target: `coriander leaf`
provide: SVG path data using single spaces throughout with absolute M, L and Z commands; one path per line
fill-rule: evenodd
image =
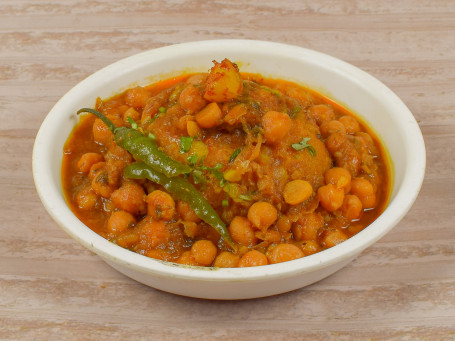
M 188 152 L 191 148 L 193 142 L 193 138 L 188 136 L 182 136 L 180 139 L 180 153 L 183 153 L 181 154 Z
M 228 182 L 229 181 L 225 180 L 223 175 L 220 171 L 223 166 L 223 164 L 222 163 L 218 163 L 214 166 L 216 167 L 211 168 L 210 171 L 213 175 L 213 176 L 219 180 L 219 183 L 220 187 L 224 187 Z
M 308 150 L 311 156 L 314 157 L 317 155 L 317 151 L 316 150 L 313 146 L 310 145 L 308 148 Z
M 197 164 L 199 165 L 194 164 L 192 165 L 196 168 L 195 169 L 192 173 L 193 174 L 193 178 L 196 184 L 201 183 L 202 178 L 203 179 L 205 183 L 206 181 L 203 171 L 206 171 L 215 177 L 219 182 L 220 187 L 229 186 L 229 181 L 225 180 L 223 175 L 224 174 L 219 171 L 225 166 L 221 163 L 217 163 L 213 168 L 205 166 L 202 164 Z M 191 163 L 193 161 L 198 157 L 194 158 L 193 159 L 193 155 L 192 155 L 187 158 L 187 161 Z
M 238 155 L 240 154 L 241 150 L 241 148 L 237 148 L 233 153 L 230 158 L 229 161 L 229 163 L 233 162 Z
M 205 184 L 206 182 L 206 180 L 201 170 L 197 170 L 197 169 L 192 172 L 193 179 L 195 184 Z
M 217 179 L 221 181 L 224 180 L 223 174 L 219 171 L 216 169 L 212 169 L 212 173 Z
M 130 124 L 131 124 L 131 128 L 135 130 L 139 127 L 138 126 L 136 122 L 129 116 L 127 116 L 127 119 Z
M 195 165 L 199 160 L 199 158 L 197 154 L 194 154 L 190 155 L 187 159 L 187 160 L 191 165 Z
M 241 194 L 240 193 L 239 198 L 245 201 L 251 201 L 252 199 L 253 198 L 249 195 L 245 195 Z
M 291 145 L 291 147 L 298 151 L 299 151 L 308 147 L 308 141 L 309 141 L 312 139 L 308 137 L 304 137 L 299 143 L 295 143 Z
M 311 145 L 308 142 L 312 139 L 308 137 L 304 137 L 299 143 L 295 143 L 291 145 L 292 148 L 298 151 L 305 149 L 308 149 L 309 152 L 312 157 L 313 157 L 318 154 L 317 153 L 316 149 Z

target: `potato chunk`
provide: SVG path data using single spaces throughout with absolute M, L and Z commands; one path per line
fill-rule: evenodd
M 232 63 L 227 59 L 225 59 L 220 63 L 213 61 L 214 65 L 210 72 L 206 82 L 206 89 L 204 95 L 205 99 L 212 102 L 225 102 L 237 98 L 241 93 L 243 89 L 243 85 L 237 65 Z

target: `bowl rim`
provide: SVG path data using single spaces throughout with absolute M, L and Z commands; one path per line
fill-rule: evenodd
M 396 94 L 376 78 L 353 65 L 326 54 L 298 46 L 266 41 L 241 39 L 221 39 L 189 42 L 161 47 L 149 50 L 124 58 L 97 71 L 80 82 L 70 90 L 57 102 L 44 119 L 36 136 L 33 151 L 32 168 L 35 185 L 40 198 L 47 211 L 60 227 L 81 244 L 101 257 L 143 273 L 151 274 L 162 277 L 200 281 L 253 281 L 259 279 L 273 279 L 277 277 L 285 278 L 323 268 L 353 257 L 380 239 L 388 232 L 405 216 L 419 194 L 425 172 L 426 158 L 424 141 L 418 124 L 411 112 Z M 251 268 L 209 268 L 181 265 L 149 258 L 120 247 L 105 239 L 80 222 L 66 204 L 62 193 L 51 185 L 54 181 L 48 164 L 39 160 L 47 160 L 51 157 L 49 149 L 49 136 L 52 131 L 52 120 L 73 102 L 77 94 L 96 83 L 105 82 L 112 77 L 113 71 L 126 70 L 139 67 L 170 54 L 178 54 L 193 50 L 211 50 L 219 47 L 242 48 L 258 54 L 265 50 L 271 52 L 266 54 L 276 56 L 290 55 L 295 59 L 304 61 L 304 58 L 313 58 L 319 63 L 336 67 L 336 71 L 361 82 L 365 82 L 377 93 L 387 99 L 386 105 L 400 114 L 397 118 L 401 124 L 406 124 L 404 142 L 409 152 L 406 156 L 406 172 L 399 190 L 381 215 L 367 228 L 340 244 L 316 254 L 287 262 Z

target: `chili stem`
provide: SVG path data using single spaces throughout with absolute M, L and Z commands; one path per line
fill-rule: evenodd
M 84 113 L 82 112 L 87 112 L 93 114 L 102 120 L 106 125 L 110 131 L 114 132 L 117 128 L 112 122 L 112 121 L 100 112 L 96 110 L 89 108 L 82 108 L 77 111 L 77 114 Z

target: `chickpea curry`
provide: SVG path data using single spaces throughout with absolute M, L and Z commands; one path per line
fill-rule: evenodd
M 137 86 L 109 99 L 97 99 L 94 109 L 82 108 L 79 113 L 86 112 L 65 143 L 62 170 L 62 181 L 67 202 L 77 217 L 94 231 L 115 244 L 148 257 L 186 265 L 224 267 L 245 267 L 265 265 L 298 259 L 337 245 L 362 230 L 378 217 L 385 207 L 390 189 L 390 173 L 384 151 L 374 134 L 349 111 L 318 93 L 288 81 L 264 78 L 256 74 L 240 73 L 237 65 L 227 59 L 215 63 L 209 73 L 187 74 L 143 87 Z

